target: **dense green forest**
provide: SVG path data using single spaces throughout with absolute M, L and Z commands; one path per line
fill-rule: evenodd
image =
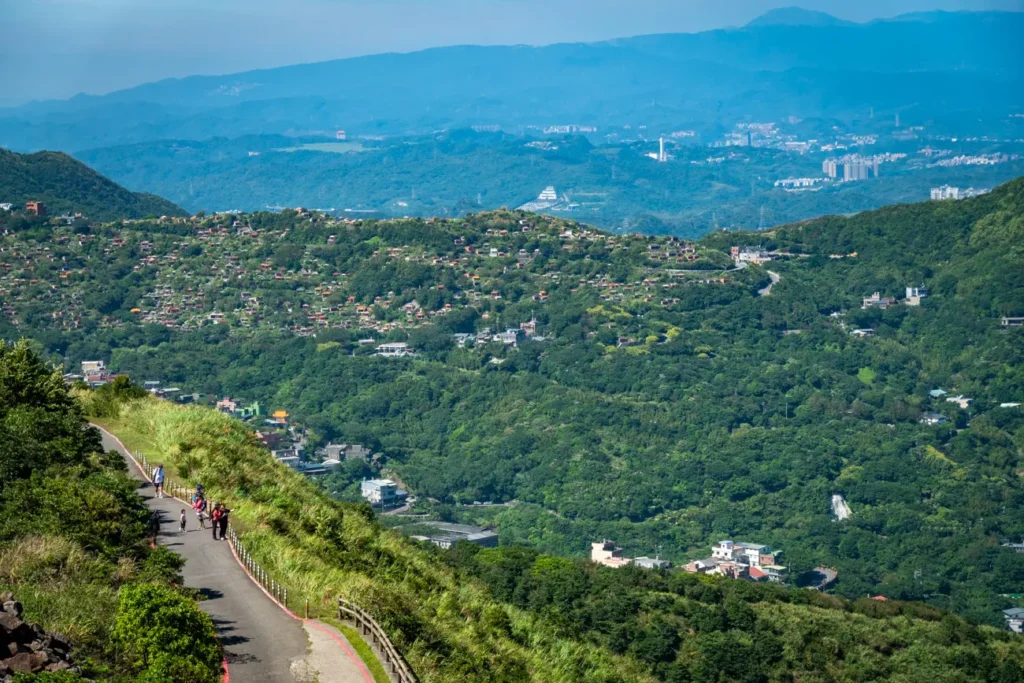
M 181 559 L 163 547 L 150 548 L 151 528 L 149 513 L 119 455 L 103 453 L 98 432 L 88 426 L 81 403 L 66 389 L 59 369 L 48 367 L 25 343 L 12 346 L 0 343 L 0 592 L 11 591 L 24 606 L 26 620 L 70 639 L 78 672 L 20 677 L 15 680 L 76 681 L 80 680 L 212 683 L 221 679 L 221 657 L 209 616 L 199 610 L 193 595 L 181 588 Z M 110 386 L 103 391 L 112 402 L 120 399 Z
M 41 152 L 33 154 L 20 154 L 0 148 L 0 203 L 10 203 L 22 209 L 27 201 L 43 201 L 51 215 L 81 213 L 91 220 L 107 221 L 123 218 L 137 218 L 166 215 L 184 216 L 184 211 L 173 203 L 151 194 L 131 192 L 67 155 L 53 152 Z
M 503 541 L 557 554 L 582 555 L 594 539 L 612 538 L 632 554 L 656 554 L 678 561 L 707 555 L 712 542 L 729 537 L 780 547 L 795 576 L 822 563 L 837 567 L 842 595 L 921 600 L 997 626 L 1024 578 L 1024 556 L 1000 545 L 1024 536 L 1020 473 L 1024 418 L 1015 403 L 1024 401 L 1024 329 L 1001 326 L 1001 316 L 1024 316 L 1024 180 L 977 199 L 899 206 L 846 218 L 823 218 L 762 233 L 715 232 L 694 245 L 663 238 L 609 235 L 563 221 L 514 212 L 493 212 L 460 219 L 344 222 L 292 212 L 197 219 L 191 223 L 143 222 L 101 229 L 83 239 L 31 230 L 4 237 L 4 246 L 30 262 L 8 258 L 3 336 L 32 336 L 57 360 L 103 359 L 140 381 L 154 379 L 211 395 L 251 398 L 288 411 L 311 431 L 314 442 L 364 443 L 383 455 L 383 466 L 422 498 L 439 499 L 434 515 L 496 526 Z M 513 346 L 491 341 L 457 347 L 451 334 L 505 329 L 534 319 L 537 330 Z M 875 292 L 901 300 L 905 286 L 931 287 L 921 305 L 862 309 L 861 300 Z M 727 250 L 743 244 L 782 251 L 774 262 L 735 269 Z M 357 341 L 406 340 L 422 354 L 418 359 L 382 359 Z M 853 514 L 840 522 L 831 514 L 830 500 L 843 495 Z M 936 388 L 972 399 L 964 407 L 930 395 Z M 519 504 L 482 511 L 457 505 L 487 500 Z M 929 411 L 945 414 L 946 424 L 921 424 Z M 55 316 L 55 302 L 78 306 Z M 780 279 L 765 296 L 770 270 Z

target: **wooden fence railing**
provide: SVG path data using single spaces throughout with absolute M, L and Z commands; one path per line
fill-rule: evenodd
M 380 651 L 382 662 L 388 670 L 389 675 L 399 683 L 417 683 L 417 678 L 408 665 L 394 646 L 383 629 L 374 618 L 357 605 L 342 598 L 338 598 L 338 619 L 345 621 L 352 621 L 365 640 Z

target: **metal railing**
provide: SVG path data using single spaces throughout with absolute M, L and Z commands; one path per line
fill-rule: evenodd
M 235 552 L 238 559 L 243 565 L 254 580 L 278 602 L 288 609 L 288 589 L 267 573 L 252 557 L 240 540 L 234 529 L 229 527 L 227 538 Z M 307 608 L 306 618 L 308 618 L 308 606 Z
M 390 678 L 397 683 L 418 683 L 418 679 L 385 632 L 372 616 L 353 602 L 338 597 L 337 616 L 340 621 L 352 622 L 370 646 L 379 654 L 379 658 Z M 239 561 L 258 584 L 287 610 L 290 610 L 288 589 L 275 579 L 255 560 L 229 523 L 227 538 Z M 180 499 L 190 502 L 195 492 L 193 488 L 165 477 L 163 487 L 165 492 Z M 135 459 L 142 467 L 150 481 L 155 468 L 140 451 L 135 451 Z M 303 618 L 310 619 L 310 601 L 300 597 L 303 607 Z
M 398 683 L 417 683 L 417 678 L 408 665 L 394 646 L 381 626 L 364 610 L 354 603 L 339 597 L 338 602 L 338 618 L 343 621 L 349 621 L 354 622 L 355 627 L 369 644 L 379 651 L 381 655 L 381 660 L 390 677 Z

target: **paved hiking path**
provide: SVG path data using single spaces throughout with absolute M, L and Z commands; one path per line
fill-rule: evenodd
M 299 619 L 285 611 L 256 585 L 234 558 L 227 541 L 213 541 L 211 528 L 201 530 L 192 509 L 187 509 L 187 525 L 185 534 L 179 532 L 180 511 L 185 505 L 172 497 L 156 498 L 153 486 L 116 438 L 101 428 L 104 449 L 122 453 L 133 477 L 140 481 L 139 493 L 149 507 L 157 513 L 160 521 L 160 531 L 157 541 L 185 559 L 183 573 L 185 585 L 200 591 L 206 597 L 199 604 L 211 617 L 224 650 L 230 678 L 237 683 L 373 683 L 373 679 L 342 634 L 319 621 Z

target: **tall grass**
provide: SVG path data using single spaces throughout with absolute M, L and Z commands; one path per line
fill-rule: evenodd
M 73 541 L 60 537 L 26 536 L 0 550 L 0 591 L 12 590 L 24 605 L 27 613 L 45 629 L 63 634 L 73 642 L 79 655 L 102 657 L 118 602 L 118 587 L 123 577 L 108 575 L 107 563 L 92 556 Z
M 433 556 L 397 533 L 381 528 L 367 506 L 337 503 L 301 475 L 275 461 L 241 422 L 207 408 L 179 406 L 149 398 L 126 404 L 117 416 L 97 420 L 119 436 L 129 449 L 140 450 L 152 461 L 162 461 L 170 475 L 192 484 L 203 483 L 212 500 L 225 502 L 232 511 L 232 523 L 256 560 L 288 589 L 292 607 L 308 599 L 316 612 L 331 613 L 339 596 L 352 600 L 374 614 L 424 682 L 479 681 L 547 681 L 592 683 L 653 680 L 636 662 L 610 654 L 593 645 L 561 637 L 545 621 L 505 604 L 495 602 L 479 582 L 458 579 Z

